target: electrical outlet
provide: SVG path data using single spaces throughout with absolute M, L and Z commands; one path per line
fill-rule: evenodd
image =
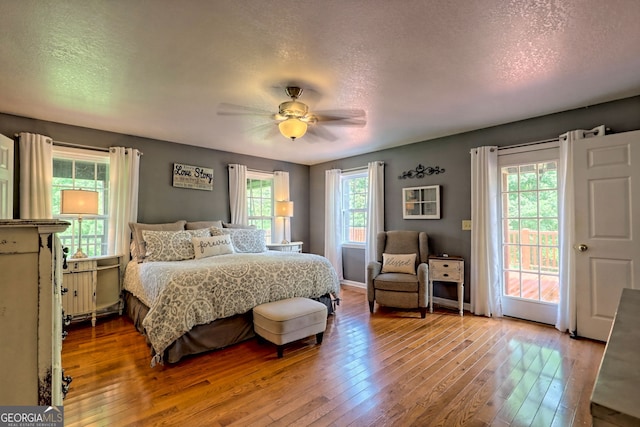
M 471 230 L 471 220 L 463 220 L 462 223 L 462 230 Z

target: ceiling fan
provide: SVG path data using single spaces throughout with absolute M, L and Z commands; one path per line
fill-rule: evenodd
M 355 109 L 343 110 L 327 110 L 311 112 L 306 104 L 298 100 L 304 90 L 298 86 L 286 86 L 285 93 L 292 100 L 279 103 L 278 112 L 274 113 L 264 110 L 232 104 L 224 103 L 220 104 L 218 115 L 242 115 L 265 116 L 273 120 L 278 126 L 280 133 L 293 141 L 309 133 L 327 140 L 336 140 L 335 136 L 327 130 L 320 127 L 321 125 L 362 126 L 366 125 L 366 114 L 364 110 Z

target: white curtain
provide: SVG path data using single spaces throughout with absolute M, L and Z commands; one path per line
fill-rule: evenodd
M 229 172 L 229 187 L 231 223 L 242 224 L 248 224 L 248 216 L 246 200 L 246 183 L 247 167 L 244 165 L 234 164 L 230 164 L 228 168 Z
M 51 137 L 23 132 L 19 134 L 20 166 L 20 219 L 52 219 L 52 187 L 53 165 L 52 142 Z
M 471 311 L 477 315 L 502 317 L 502 311 L 500 282 L 500 257 L 499 246 L 498 186 L 497 147 L 478 147 L 471 150 L 471 219 L 472 223 L 471 236 L 471 267 L 470 271 Z
M 341 170 L 337 169 L 334 169 L 325 171 L 325 231 L 324 236 L 325 242 L 324 255 L 330 262 L 333 266 L 340 280 L 344 278 L 343 274 L 342 261 L 341 233 L 342 229 L 341 198 Z
M 577 325 L 577 314 L 575 280 L 575 253 L 573 249 L 575 226 L 574 188 L 573 175 L 573 146 L 575 142 L 588 136 L 605 136 L 605 126 L 601 125 L 589 131 L 583 130 L 576 130 L 560 135 L 559 139 L 560 151 L 558 185 L 559 196 L 558 200 L 559 220 L 559 270 L 560 294 L 555 327 L 562 332 L 568 331 L 574 335 Z
M 376 257 L 376 244 L 378 232 L 384 231 L 384 163 L 380 161 L 368 162 L 368 189 L 369 201 L 367 213 L 367 232 L 365 248 L 365 269 L 371 261 L 374 261 Z
M 136 148 L 110 147 L 109 152 L 109 178 L 110 184 L 108 222 L 108 254 L 115 255 L 129 254 L 131 235 L 129 222 L 137 222 L 140 153 Z
M 290 200 L 289 181 L 289 173 L 285 171 L 274 171 L 274 191 L 275 201 L 286 201 Z M 272 242 L 277 243 L 286 240 L 291 241 L 290 219 L 288 220 L 283 217 L 276 217 L 275 228 L 272 238 Z

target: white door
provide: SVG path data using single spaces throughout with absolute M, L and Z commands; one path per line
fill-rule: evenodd
M 550 324 L 555 322 L 559 298 L 558 235 L 558 142 L 538 144 L 532 146 L 501 149 L 498 156 L 499 170 L 500 192 L 502 271 L 501 279 L 502 287 L 502 306 L 504 315 Z
M 0 134 L 0 219 L 13 219 L 13 189 L 14 161 L 14 142 L 12 139 Z
M 578 140 L 574 145 L 575 226 L 576 276 L 577 332 L 579 336 L 606 341 L 608 336 L 620 297 L 622 288 L 640 288 L 640 131 Z

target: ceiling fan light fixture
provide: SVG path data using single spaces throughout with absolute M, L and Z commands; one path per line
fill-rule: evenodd
M 280 122 L 278 125 L 281 134 L 287 138 L 289 138 L 293 141 L 298 138 L 304 136 L 307 130 L 307 123 L 304 122 L 296 118 L 290 118 Z
M 308 112 L 308 106 L 301 102 L 293 100 L 294 101 L 288 101 L 284 102 L 279 105 L 279 114 L 285 116 L 290 117 L 294 117 L 299 118 L 305 116 Z

